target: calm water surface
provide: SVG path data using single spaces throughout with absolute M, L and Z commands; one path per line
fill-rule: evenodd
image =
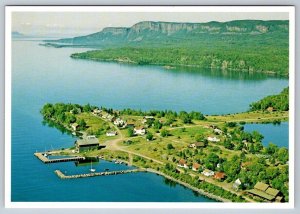
M 41 46 L 35 41 L 13 41 L 12 46 L 12 169 L 12 201 L 165 201 L 176 202 L 180 201 L 203 202 L 212 202 L 213 200 L 195 194 L 190 190 L 178 185 L 170 185 L 163 177 L 148 173 L 141 173 L 83 179 L 67 180 L 59 180 L 53 171 L 58 168 L 67 173 L 88 172 L 89 165 L 77 166 L 73 163 L 43 164 L 33 156 L 33 152 L 48 150 L 54 148 L 63 148 L 70 147 L 76 139 L 55 129 L 43 125 L 39 110 L 46 103 L 66 102 L 84 104 L 89 103 L 95 105 L 116 108 L 131 108 L 147 110 L 152 109 L 165 109 L 193 111 L 200 111 L 206 114 L 219 114 L 246 111 L 250 103 L 268 95 L 278 93 L 288 85 L 288 80 L 279 78 L 267 77 L 261 74 L 253 75 L 242 73 L 200 70 L 196 72 L 179 70 L 175 71 L 165 70 L 159 67 L 149 66 L 132 66 L 113 63 L 104 63 L 72 59 L 69 57 L 71 53 L 84 51 L 86 49 L 64 48 L 48 48 Z M 105 161 L 101 161 L 94 166 L 98 171 L 106 168 L 115 169 L 126 169 L 128 166 L 118 165 Z
M 279 146 L 280 147 L 284 147 L 288 148 L 289 139 L 288 130 L 289 127 L 288 122 L 283 122 L 279 125 L 269 124 L 248 124 L 244 125 L 245 132 L 246 131 L 251 132 L 256 130 L 260 132 L 264 137 L 263 141 L 262 142 L 264 146 L 268 146 L 270 142 Z

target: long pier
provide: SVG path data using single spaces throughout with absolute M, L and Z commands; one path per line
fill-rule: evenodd
M 143 169 L 134 169 L 130 170 L 122 170 L 118 171 L 102 172 L 98 172 L 82 174 L 69 175 L 65 175 L 64 173 L 59 170 L 56 170 L 54 171 L 57 176 L 62 179 L 70 179 L 83 178 L 99 176 L 117 175 L 120 174 L 134 173 L 139 172 L 144 172 L 147 170 Z
M 44 156 L 44 153 L 40 153 L 38 152 L 33 154 L 44 163 L 46 164 L 51 163 L 65 162 L 76 161 L 85 160 L 85 157 L 76 156 L 76 157 L 61 158 L 57 159 L 48 159 L 48 158 Z

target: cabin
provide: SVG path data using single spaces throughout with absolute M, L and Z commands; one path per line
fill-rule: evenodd
M 276 110 L 272 107 L 268 107 L 267 110 L 268 112 L 272 112 Z
M 99 140 L 95 137 L 97 136 L 91 135 L 89 136 L 87 136 L 82 139 L 78 139 L 75 143 L 75 145 L 78 151 L 80 152 L 92 150 L 97 149 L 99 149 Z
M 125 124 L 126 127 L 130 128 L 134 128 L 135 126 L 135 122 L 131 120 L 129 122 L 128 120 Z
M 144 124 L 148 122 L 148 121 L 152 121 L 156 119 L 152 116 L 144 116 L 142 122 Z
M 196 148 L 196 147 L 195 143 L 191 144 L 187 147 L 192 148 Z
M 214 130 L 214 134 L 215 133 L 219 135 L 221 135 L 223 133 L 222 130 L 221 130 L 217 128 L 215 128 Z
M 114 121 L 114 125 L 118 126 L 119 127 L 124 126 L 125 125 L 125 121 L 121 120 L 123 119 L 118 118 Z
M 188 168 L 186 160 L 182 159 L 180 161 L 179 159 L 178 166 L 178 167 L 182 167 L 187 169 Z
M 93 114 L 97 116 L 100 116 L 102 112 L 103 111 L 97 108 L 93 110 Z
M 79 124 L 75 123 L 74 122 L 71 126 L 71 128 L 75 131 L 77 131 L 78 127 L 79 129 Z
M 218 142 L 221 140 L 216 137 L 213 137 L 209 136 L 207 139 L 208 141 L 213 142 Z
M 116 136 L 117 135 L 117 131 L 110 131 L 106 133 L 106 136 Z
M 216 172 L 214 176 L 215 179 L 220 180 L 224 180 L 226 176 L 227 175 L 223 172 Z
M 111 122 L 113 122 L 115 119 L 116 118 L 112 115 L 108 114 L 107 119 Z
M 249 169 L 247 168 L 253 163 L 249 162 L 242 162 L 241 165 L 241 169 L 245 170 Z
M 205 143 L 203 142 L 196 142 L 195 145 L 196 148 L 201 148 L 205 147 Z
M 134 130 L 134 134 L 137 135 L 145 135 L 146 131 L 147 130 L 143 127 L 135 127 Z
M 203 175 L 207 177 L 214 176 L 214 171 L 207 169 L 205 169 L 202 173 Z
M 257 182 L 255 186 L 254 185 L 254 189 L 248 190 L 246 191 L 252 195 L 257 196 L 267 201 L 274 201 L 279 202 L 283 199 L 282 198 L 279 193 L 280 193 L 280 191 L 276 189 L 269 187 L 271 186 L 262 182 Z
M 192 170 L 198 172 L 200 168 L 201 165 L 197 163 L 194 163 L 192 167 Z
M 233 189 L 237 191 L 239 188 L 239 187 L 242 183 L 239 178 L 236 180 L 235 181 L 233 184 Z

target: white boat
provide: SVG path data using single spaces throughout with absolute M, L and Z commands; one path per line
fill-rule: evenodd
M 92 162 L 91 160 L 91 165 L 90 172 L 95 172 L 97 170 L 93 168 L 92 167 Z

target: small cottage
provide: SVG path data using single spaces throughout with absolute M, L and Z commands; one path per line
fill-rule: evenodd
M 224 180 L 226 176 L 227 175 L 223 172 L 216 172 L 214 176 L 215 179 L 220 180 Z
M 144 127 L 135 127 L 134 130 L 134 134 L 137 135 L 145 135 L 146 131 Z
M 182 159 L 180 161 L 179 159 L 178 166 L 178 167 L 182 167 L 187 169 L 188 168 L 186 160 Z
M 198 172 L 200 168 L 201 165 L 197 163 L 194 163 L 192 167 L 192 170 Z
M 205 169 L 202 173 L 204 176 L 209 177 L 214 175 L 214 171 L 207 169 Z

